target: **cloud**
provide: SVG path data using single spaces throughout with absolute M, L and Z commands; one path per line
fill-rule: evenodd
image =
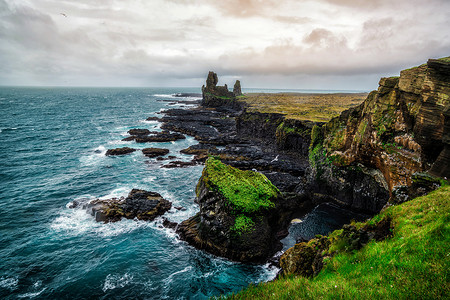
M 286 1 L 238 0 L 224 1 L 202 0 L 141 1 L 137 0 L 98 0 L 94 1 L 42 0 L 24 1 L 0 0 L 0 84 L 129 85 L 201 85 L 208 71 L 213 70 L 230 78 L 240 77 L 254 83 L 255 79 L 274 78 L 268 85 L 274 86 L 298 82 L 287 78 L 299 78 L 311 85 L 314 80 L 324 86 L 338 81 L 346 83 L 346 78 L 353 78 L 355 86 L 365 83 L 367 78 L 380 77 L 423 62 L 430 57 L 448 56 L 450 52 L 450 38 L 445 28 L 450 28 L 450 22 L 446 13 L 450 7 L 450 2 L 435 0 L 425 3 L 413 0 L 414 8 L 405 0 L 391 2 L 380 0 L 367 2 L 354 0 Z

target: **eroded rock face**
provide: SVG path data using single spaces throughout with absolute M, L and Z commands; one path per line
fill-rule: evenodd
M 127 147 L 121 147 L 123 148 L 108 149 L 105 155 L 107 156 L 122 155 L 128 154 L 136 151 L 136 149 Z
M 115 198 L 102 200 L 98 199 L 91 201 L 87 206 L 88 211 L 93 215 L 98 222 L 114 222 L 119 221 L 123 218 L 132 219 L 136 218 L 140 220 L 150 221 L 163 214 L 171 208 L 172 204 L 163 198 L 159 193 L 136 189 L 133 189 L 126 198 L 121 198 L 119 199 Z
M 239 104 L 236 101 L 235 97 L 240 96 L 241 94 L 240 82 L 237 80 L 234 86 L 233 92 L 229 91 L 227 85 L 221 86 L 217 86 L 218 80 L 217 74 L 210 71 L 207 78 L 206 82 L 206 86 L 202 86 L 202 106 L 209 107 L 223 107 L 228 106 L 233 107 Z
M 270 183 L 265 176 L 256 172 L 239 170 L 223 164 L 217 160 L 209 158 L 196 189 L 197 199 L 201 211 L 193 217 L 179 224 L 177 231 L 180 237 L 196 247 L 217 255 L 244 262 L 262 262 L 278 250 L 277 239 L 277 218 L 275 204 L 281 196 L 277 188 Z
M 383 180 L 377 179 L 380 187 L 384 186 L 389 194 L 385 200 L 391 196 L 394 188 L 411 185 L 413 174 L 417 172 L 429 171 L 433 174 L 443 177 L 450 177 L 449 129 L 450 123 L 448 110 L 450 103 L 450 58 L 437 60 L 429 60 L 427 64 L 402 71 L 400 77 L 382 78 L 377 91 L 371 92 L 361 105 L 343 112 L 340 116 L 333 119 L 328 123 L 313 138 L 311 152 L 318 157 L 320 152 L 324 152 L 324 160 L 314 160 L 312 174 L 318 182 L 326 183 L 340 180 L 332 174 L 344 167 L 361 165 L 368 169 L 377 170 L 383 175 Z M 368 196 L 378 197 L 379 189 L 375 188 L 370 190 Z

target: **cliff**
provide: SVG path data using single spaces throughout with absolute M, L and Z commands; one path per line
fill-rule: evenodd
M 285 252 L 281 259 L 285 275 L 271 282 L 252 285 L 235 295 L 228 297 L 234 299 L 391 299 L 448 299 L 450 295 L 450 287 L 448 283 L 448 246 L 450 242 L 450 186 L 446 186 L 429 194 L 401 204 L 389 207 L 379 215 L 364 223 L 354 223 L 332 233 L 328 236 L 320 236 L 308 242 L 300 243 Z
M 382 78 L 377 91 L 371 92 L 362 104 L 346 111 L 320 128 L 317 128 L 312 140 L 310 156 L 312 170 L 311 174 L 316 182 L 316 189 L 325 190 L 339 200 L 358 208 L 371 208 L 364 204 L 372 198 L 377 199 L 372 208 L 379 209 L 389 196 L 398 200 L 408 198 L 408 195 L 397 196 L 407 187 L 413 184 L 413 174 L 426 171 L 433 175 L 450 178 L 449 118 L 450 92 L 450 58 L 430 59 L 427 64 L 400 72 L 400 77 Z M 368 183 L 374 187 L 367 189 Z M 362 180 L 367 182 L 363 184 L 358 184 Z

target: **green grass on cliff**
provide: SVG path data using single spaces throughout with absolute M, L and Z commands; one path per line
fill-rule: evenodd
M 274 208 L 274 204 L 271 200 L 279 195 L 279 191 L 263 174 L 252 171 L 243 171 L 222 163 L 220 160 L 210 157 L 207 161 L 202 176 L 203 180 L 207 186 L 220 192 L 229 202 L 237 213 L 243 213 L 250 214 L 258 212 L 262 209 Z
M 358 251 L 339 254 L 330 259 L 322 271 L 314 278 L 297 277 L 293 276 L 266 283 L 251 286 L 236 295 L 228 296 L 232 299 L 450 299 L 450 186 L 445 186 L 427 195 L 399 205 L 390 207 L 381 214 L 374 217 L 373 221 L 379 220 L 385 215 L 389 215 L 392 219 L 394 227 L 393 237 L 380 242 L 373 241 Z

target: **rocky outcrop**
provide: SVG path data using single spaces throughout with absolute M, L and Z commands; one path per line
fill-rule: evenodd
M 311 174 L 317 185 L 317 190 L 329 189 L 330 194 L 338 192 L 334 197 L 353 206 L 357 203 L 370 203 L 370 197 L 376 201 L 371 207 L 378 208 L 391 197 L 394 190 L 403 186 L 411 186 L 413 173 L 426 171 L 442 177 L 450 177 L 449 156 L 449 126 L 450 85 L 449 58 L 429 60 L 427 64 L 402 71 L 400 77 L 382 78 L 377 91 L 371 92 L 363 103 L 357 107 L 349 109 L 317 130 L 312 139 L 310 158 L 312 169 Z M 350 185 L 354 187 L 341 192 L 340 186 Z M 356 175 L 347 167 L 352 167 Z
M 126 198 L 99 199 L 91 201 L 86 207 L 89 213 L 93 215 L 98 222 L 114 222 L 119 221 L 123 218 L 132 219 L 136 219 L 150 221 L 163 214 L 171 208 L 172 204 L 163 198 L 160 194 L 143 190 L 133 189 Z
M 159 132 L 153 135 L 145 136 L 136 136 L 134 140 L 138 143 L 157 142 L 169 142 L 178 140 L 183 139 L 185 139 L 185 136 L 179 133 L 171 133 L 168 131 L 162 131 L 164 132 Z
M 150 158 L 154 158 L 156 157 L 165 155 L 169 153 L 169 149 L 159 148 L 143 148 L 142 151 L 144 155 Z
M 292 119 L 285 119 L 285 115 L 274 113 L 249 112 L 245 111 L 236 118 L 236 127 L 238 135 L 249 139 L 258 139 L 263 141 L 267 144 L 273 145 L 277 150 L 288 151 L 306 157 L 308 156 L 309 147 L 311 140 L 311 130 L 315 124 L 323 124 L 309 121 L 304 121 Z
M 128 132 L 129 135 L 136 136 L 143 136 L 148 135 L 152 132 L 150 130 L 146 129 L 130 129 Z
M 220 256 L 243 262 L 262 262 L 279 250 L 278 240 L 281 236 L 277 235 L 280 228 L 287 225 L 290 220 L 289 216 L 281 218 L 278 209 L 283 201 L 280 193 L 263 174 L 251 171 L 243 171 L 224 164 L 213 158 L 209 158 L 196 188 L 197 196 L 196 200 L 200 207 L 200 212 L 193 217 L 179 224 L 177 231 L 180 237 L 196 247 Z M 297 199 L 293 201 L 303 201 Z
M 202 106 L 209 107 L 231 107 L 233 108 L 239 105 L 236 100 L 236 97 L 241 95 L 240 82 L 237 80 L 234 86 L 233 92 L 229 91 L 228 87 L 226 84 L 223 86 L 217 86 L 218 80 L 217 74 L 210 71 L 207 78 L 206 83 L 206 87 L 204 84 L 202 87 Z
M 123 148 L 108 149 L 105 154 L 106 156 L 123 155 L 131 153 L 136 151 L 137 149 L 126 147 L 121 147 Z

